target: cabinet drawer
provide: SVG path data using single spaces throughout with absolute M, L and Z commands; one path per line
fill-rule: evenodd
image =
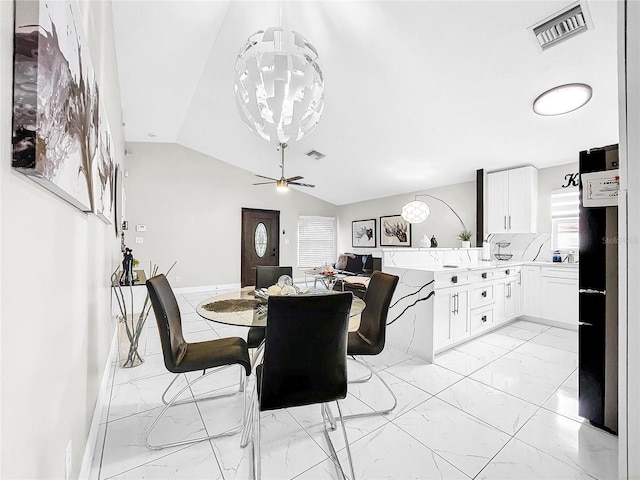
M 469 275 L 470 282 L 481 282 L 488 281 L 493 279 L 495 274 L 495 268 L 490 270 L 475 270 L 470 272 Z
M 474 334 L 478 331 L 491 325 L 493 325 L 493 307 L 486 307 L 484 308 L 479 308 L 471 310 L 470 323 L 470 329 L 472 334 Z
M 515 267 L 513 266 L 506 266 L 495 269 L 494 276 L 496 279 L 509 277 L 516 276 L 521 270 L 520 266 Z
M 469 283 L 469 273 L 466 271 L 462 272 L 439 272 L 435 273 L 434 277 L 435 281 L 435 289 L 443 288 L 460 285 L 465 285 Z
M 545 277 L 561 278 L 572 279 L 578 279 L 578 269 L 575 267 L 554 267 L 544 267 L 542 270 L 542 276 Z
M 495 288 L 493 284 L 485 284 L 477 286 L 472 285 L 470 293 L 470 305 L 472 309 L 476 307 L 493 303 L 495 299 Z

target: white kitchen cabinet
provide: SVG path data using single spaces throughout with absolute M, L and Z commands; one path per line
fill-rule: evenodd
M 511 319 L 520 314 L 521 303 L 520 298 L 521 293 L 520 284 L 520 267 L 513 267 L 505 269 L 498 269 L 495 274 L 496 279 L 495 286 L 495 300 L 493 318 L 494 323 L 498 324 Z
M 542 285 L 542 316 L 543 318 L 566 324 L 572 328 L 577 328 L 578 322 L 578 280 L 576 271 L 558 273 L 543 268 Z
M 538 317 L 542 317 L 542 270 L 541 266 L 525 265 L 522 268 L 522 313 L 529 316 Z
M 536 233 L 538 193 L 538 173 L 536 167 L 529 166 L 487 174 L 487 229 L 489 233 Z
M 469 311 L 469 290 L 468 286 L 461 286 L 436 290 L 434 297 L 434 337 L 435 348 L 439 349 L 465 338 L 470 335 Z

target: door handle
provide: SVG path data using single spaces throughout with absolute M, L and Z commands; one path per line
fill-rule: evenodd
M 595 294 L 606 295 L 606 290 L 585 289 L 579 289 L 578 292 L 580 293 L 591 294 Z

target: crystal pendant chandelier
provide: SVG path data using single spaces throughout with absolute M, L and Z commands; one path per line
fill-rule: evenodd
M 296 32 L 289 32 L 280 27 L 273 27 L 255 33 L 249 37 L 245 46 L 240 50 L 235 65 L 235 94 L 236 102 L 241 118 L 249 129 L 267 141 L 274 141 L 279 144 L 290 143 L 301 139 L 313 131 L 319 121 L 324 105 L 324 81 L 316 49 L 304 36 Z

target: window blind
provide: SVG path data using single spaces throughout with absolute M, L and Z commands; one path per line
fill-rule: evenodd
M 331 264 L 336 261 L 336 221 L 334 217 L 305 216 L 300 216 L 298 220 L 298 268 L 303 269 L 317 267 L 326 263 Z
M 553 249 L 568 250 L 577 250 L 579 246 L 579 189 L 568 189 L 552 191 L 551 196 L 552 243 Z

